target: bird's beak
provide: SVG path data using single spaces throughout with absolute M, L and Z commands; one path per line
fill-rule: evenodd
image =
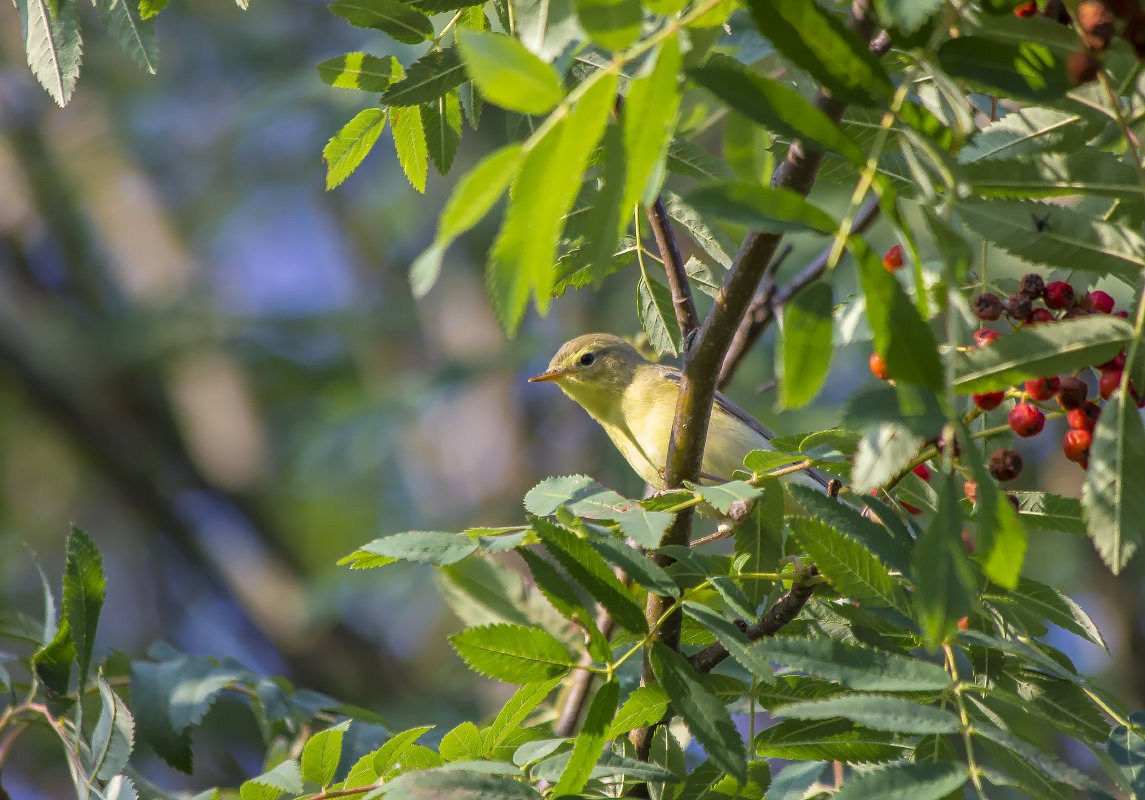
M 556 381 L 568 374 L 568 370 L 558 369 L 551 369 L 543 373 L 528 379 L 528 382 L 549 382 Z

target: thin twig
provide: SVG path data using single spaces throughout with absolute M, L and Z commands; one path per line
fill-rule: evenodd
M 744 357 L 766 329 L 777 316 L 783 305 L 824 274 L 830 261 L 831 248 L 827 248 L 788 283 L 779 289 L 765 277 L 762 286 L 749 307 L 747 314 L 738 329 L 722 365 L 718 386 L 721 390 L 730 383 Z M 877 197 L 870 197 L 856 216 L 851 228 L 851 234 L 863 233 L 877 218 L 880 210 Z
M 661 197 L 657 196 L 656 201 L 646 209 L 648 218 L 656 240 L 666 272 L 668 284 L 673 300 L 673 306 L 682 337 L 686 341 L 700 326 L 700 321 L 678 244 L 665 207 Z
M 772 636 L 797 617 L 812 594 L 817 581 L 818 572 L 814 565 L 809 564 L 801 571 L 789 590 L 781 596 L 757 623 L 746 629 L 745 634 L 749 640 L 753 641 Z M 716 643 L 698 652 L 689 658 L 691 665 L 699 672 L 709 672 L 730 655 L 722 644 Z

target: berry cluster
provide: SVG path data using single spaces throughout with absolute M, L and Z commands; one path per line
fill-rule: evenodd
M 1076 375 L 1041 377 L 1009 389 L 971 395 L 974 405 L 984 411 L 996 410 L 1010 397 L 1017 401 L 1008 415 L 1009 427 L 1020 437 L 1031 437 L 1040 434 L 1045 427 L 1047 410 L 1065 416 L 1070 426 L 1061 443 L 1066 457 L 1086 468 L 1093 435 L 1101 410 L 1098 399 L 1109 400 L 1121 385 L 1125 363 L 1124 351 L 1116 357 L 1093 367 L 1097 377 L 1097 397 L 1091 398 L 1087 382 Z M 1114 314 L 1123 318 L 1129 316 L 1127 311 L 1114 312 L 1115 302 L 1109 294 L 1098 290 L 1077 293 L 1069 283 L 1062 281 L 1045 282 L 1041 275 L 1031 273 L 1022 277 L 1018 292 L 1004 299 L 993 293 L 980 294 L 971 302 L 975 315 L 984 322 L 995 322 L 1006 316 L 1013 329 L 1094 314 Z M 991 453 L 988 468 L 999 482 L 1015 479 L 1022 471 L 1022 459 L 1015 450 L 1000 448 Z M 981 328 L 973 334 L 977 347 L 986 348 L 1003 334 L 989 328 Z M 891 379 L 885 361 L 876 353 L 870 356 L 870 371 L 881 380 Z M 1127 389 L 1139 408 L 1145 407 L 1145 400 L 1130 382 Z M 967 483 L 967 492 L 970 497 L 975 488 Z M 1055 401 L 1059 411 L 1046 404 Z
M 1114 36 L 1120 36 L 1128 42 L 1140 60 L 1145 60 L 1145 11 L 1136 0 L 1083 0 L 1078 6 L 1075 18 L 1071 16 L 1062 0 L 1048 0 L 1040 13 L 1063 24 L 1075 23 L 1085 46 L 1072 54 L 1066 64 L 1067 75 L 1076 85 L 1095 81 L 1102 68 L 1101 54 L 1108 49 Z M 1039 12 L 1037 3 L 1031 0 L 1014 7 L 1014 14 L 1022 18 L 1036 16 Z

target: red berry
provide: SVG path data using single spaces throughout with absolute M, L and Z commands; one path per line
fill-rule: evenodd
M 1008 416 L 1009 425 L 1019 436 L 1026 437 L 1037 435 L 1043 430 L 1045 422 L 1045 414 L 1039 409 L 1026 403 L 1017 403 Z
M 1052 313 L 1044 308 L 1037 308 L 1032 311 L 1026 322 L 1027 325 L 1032 325 L 1057 321 Z
M 1126 354 L 1123 350 L 1118 356 L 1104 363 L 1097 365 L 1097 369 L 1103 371 L 1118 369 L 1119 370 L 1124 367 L 1126 360 Z
M 923 462 L 914 467 L 912 471 L 924 481 L 929 481 L 931 474 L 929 468 L 925 462 Z
M 1012 480 L 1020 475 L 1023 467 L 1023 461 L 1019 453 L 1014 450 L 1005 448 L 998 448 L 991 454 L 987 465 L 988 470 L 995 479 L 1001 482 Z
M 1000 334 L 993 329 L 983 328 L 975 332 L 974 338 L 979 348 L 984 348 L 996 339 L 1000 338 Z
M 893 272 L 903 265 L 903 255 L 901 245 L 896 245 L 890 248 L 884 256 L 882 263 L 887 270 Z
M 1078 408 L 1070 410 L 1067 415 L 1068 422 L 1071 428 L 1093 432 L 1100 414 L 1100 407 L 1091 401 Z
M 913 515 L 920 515 L 923 513 L 922 510 L 904 501 L 899 501 L 905 511 Z
M 1100 313 L 1111 314 L 1115 304 L 1114 300 L 1110 295 L 1103 291 L 1098 290 L 1089 292 L 1090 301 L 1092 309 Z
M 1128 319 L 1128 311 L 1123 310 L 1123 311 L 1114 312 L 1113 316 L 1115 316 L 1124 319 Z
M 884 358 L 877 353 L 872 353 L 869 360 L 869 366 L 871 371 L 874 376 L 881 380 L 888 380 L 890 376 Z
M 1014 10 L 1014 14 L 1020 18 L 1027 18 L 1036 15 L 1038 10 L 1036 0 L 1030 0 L 1017 6 Z
M 1056 377 L 1049 377 L 1025 381 L 1025 389 L 1028 395 L 1033 399 L 1040 401 L 1046 401 L 1051 399 L 1057 394 L 1059 387 L 1059 379 Z
M 1092 433 L 1087 430 L 1074 428 L 1067 432 L 1063 440 L 1063 450 L 1067 459 L 1080 463 L 1088 460 L 1088 454 L 1092 439 Z
M 1062 409 L 1067 411 L 1081 407 L 1085 403 L 1088 396 L 1088 387 L 1085 382 L 1075 377 L 1069 376 L 1060 379 L 1059 390 L 1057 400 Z
M 969 623 L 968 616 L 964 616 L 956 622 L 956 626 L 959 631 L 967 631 L 969 627 Z
M 1044 301 L 1046 306 L 1051 309 L 1065 309 L 1072 305 L 1075 296 L 1073 288 L 1071 285 L 1063 281 L 1053 281 L 1046 285 L 1044 293 Z
M 964 494 L 971 503 L 977 503 L 978 484 L 974 481 L 965 481 L 963 485 Z M 962 536 L 966 537 L 965 532 Z M 973 552 L 972 547 L 970 552 Z
M 1109 400 L 1120 385 L 1123 369 L 1110 369 L 1102 372 L 1098 383 L 1100 396 L 1105 400 Z
M 1005 399 L 1005 391 L 992 392 L 972 395 L 973 402 L 982 410 L 992 410 L 998 407 Z

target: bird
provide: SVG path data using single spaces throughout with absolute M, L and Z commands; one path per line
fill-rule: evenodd
M 553 382 L 602 426 L 616 447 L 642 479 L 654 488 L 661 488 L 681 378 L 680 369 L 648 361 L 629 343 L 619 337 L 604 333 L 592 333 L 579 336 L 565 343 L 552 358 L 545 372 L 530 378 L 528 382 Z M 701 470 L 701 482 L 709 484 L 730 481 L 735 470 L 744 470 L 743 459 L 753 449 L 771 450 L 770 440 L 775 435 L 750 414 L 720 393 L 716 393 L 711 415 Z M 826 483 L 818 473 L 800 473 L 798 480 L 820 486 Z

